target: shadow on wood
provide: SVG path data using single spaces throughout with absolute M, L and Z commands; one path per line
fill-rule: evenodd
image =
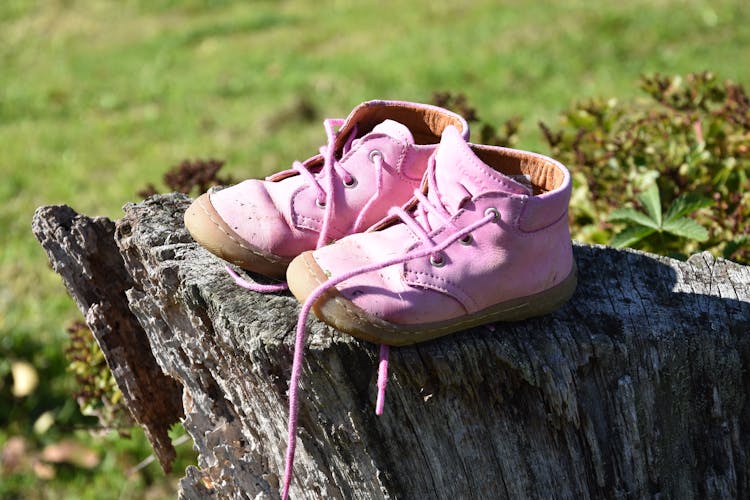
M 733 498 L 750 496 L 750 404 L 750 269 L 703 253 L 683 262 L 647 254 L 595 246 L 575 245 L 580 282 L 573 300 L 554 314 L 523 322 L 485 326 L 428 343 L 392 350 L 385 415 L 374 416 L 377 348 L 311 321 L 302 382 L 299 437 L 292 496 L 296 498 L 629 498 L 663 495 L 669 498 Z M 190 467 L 181 483 L 181 497 L 277 497 L 286 443 L 287 385 L 298 304 L 289 294 L 263 295 L 237 288 L 223 270 L 224 264 L 193 243 L 181 224 L 189 199 L 173 193 L 128 206 L 113 235 L 113 222 L 76 215 L 67 207 L 41 207 L 34 216 L 34 231 L 92 326 L 103 349 L 136 419 L 145 427 L 163 465 L 174 452 L 160 431 L 181 417 L 199 452 L 199 468 Z M 95 305 L 107 313 L 92 314 Z M 173 403 L 182 391 L 182 405 Z

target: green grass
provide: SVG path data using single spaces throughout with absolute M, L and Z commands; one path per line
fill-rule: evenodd
M 474 2 L 469 6 L 440 1 L 393 2 L 273 1 L 30 1 L 6 0 L 0 4 L 0 320 L 0 355 L 33 361 L 46 376 L 50 397 L 0 402 L 27 408 L 2 425 L 25 433 L 34 417 L 48 410 L 60 411 L 71 386 L 61 355 L 65 324 L 79 315 L 28 229 L 35 206 L 65 202 L 84 214 L 117 217 L 124 202 L 135 200 L 137 190 L 150 182 L 158 185 L 163 170 L 185 158 L 214 157 L 228 161 L 225 171 L 239 178 L 265 175 L 314 153 L 323 140 L 322 117 L 344 116 L 363 99 L 386 98 L 426 101 L 436 89 L 466 93 L 485 121 L 500 121 L 514 114 L 524 118 L 520 147 L 544 150 L 535 122 L 554 121 L 557 112 L 576 99 L 597 96 L 634 97 L 638 75 L 645 72 L 681 73 L 710 69 L 723 78 L 750 83 L 750 13 L 743 2 L 642 0 L 627 2 Z M 303 99 L 315 106 L 320 119 L 308 123 L 294 113 L 296 103 Z M 9 378 L 0 363 L 0 396 L 8 397 Z M 82 491 L 111 490 L 107 483 L 92 479 Z M 126 481 L 120 469 L 113 465 L 101 471 Z M 49 487 L 64 488 L 64 480 Z

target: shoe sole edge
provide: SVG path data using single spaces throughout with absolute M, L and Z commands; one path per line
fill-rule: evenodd
M 191 203 L 184 215 L 184 223 L 186 228 L 196 242 L 213 254 L 244 269 L 271 277 L 278 278 L 284 277 L 291 258 L 278 256 L 264 251 L 249 244 L 226 224 L 211 203 L 208 193 L 204 193 Z
M 513 299 L 496 304 L 461 318 L 414 325 L 397 325 L 371 315 L 344 297 L 334 287 L 327 291 L 314 305 L 312 310 L 318 318 L 334 327 L 359 339 L 375 343 L 396 346 L 404 346 L 435 339 L 453 333 L 488 323 L 518 321 L 547 314 L 559 308 L 571 298 L 577 286 L 577 269 L 574 261 L 572 270 L 566 278 L 551 288 L 532 295 Z M 297 299 L 303 302 L 317 286 L 325 282 L 328 278 L 312 256 L 312 252 L 305 252 L 292 261 L 288 269 L 287 278 L 290 289 Z

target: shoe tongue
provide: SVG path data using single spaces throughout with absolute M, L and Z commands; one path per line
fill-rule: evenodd
M 444 131 L 435 158 L 435 167 L 436 189 L 431 189 L 427 196 L 433 203 L 440 202 L 447 208 L 450 213 L 455 213 L 464 200 L 486 192 L 500 192 L 514 194 L 527 195 L 531 194 L 529 189 L 487 165 L 479 159 L 454 126 L 448 126 Z
M 406 126 L 393 120 L 387 119 L 374 127 L 369 133 L 353 141 L 350 148 L 345 147 L 343 153 L 345 154 L 350 149 L 356 146 L 368 136 L 371 134 L 381 134 L 389 136 L 402 143 L 405 145 L 410 145 L 414 143 L 413 135 Z
M 374 127 L 371 133 L 379 133 L 387 135 L 407 144 L 413 144 L 414 142 L 413 136 L 408 127 L 396 121 L 389 119 L 387 119 Z

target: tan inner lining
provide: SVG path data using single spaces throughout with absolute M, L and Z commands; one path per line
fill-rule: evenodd
M 564 175 L 560 168 L 550 161 L 520 152 L 508 151 L 500 152 L 473 146 L 474 152 L 481 160 L 494 169 L 505 175 L 525 175 L 529 176 L 533 189 L 533 194 L 538 195 L 557 188 L 561 185 Z
M 365 108 L 361 111 L 361 116 L 357 121 L 357 135 L 361 136 L 369 132 L 377 125 L 387 119 L 396 121 L 406 126 L 412 133 L 416 144 L 438 144 L 443 131 L 448 125 L 453 125 L 463 133 L 463 125 L 458 119 L 437 110 L 409 107 L 401 104 L 389 106 L 388 105 Z

